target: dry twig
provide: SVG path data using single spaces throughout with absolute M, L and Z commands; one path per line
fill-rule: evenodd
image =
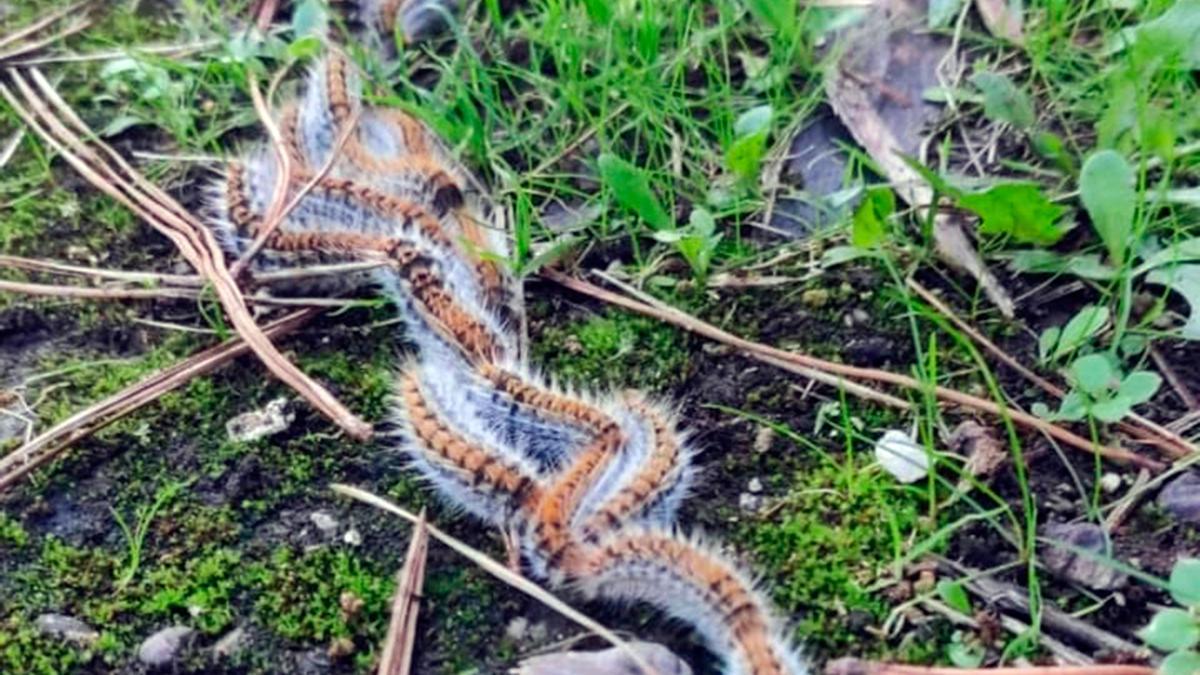
M 353 414 L 324 388 L 309 378 L 282 355 L 264 335 L 248 311 L 245 300 L 225 265 L 222 252 L 212 232 L 171 197 L 147 180 L 110 147 L 96 140 L 94 134 L 37 70 L 23 71 L 8 68 L 7 73 L 20 95 L 1 83 L 0 93 L 23 120 L 92 184 L 127 207 L 170 239 L 194 268 L 211 283 L 233 326 L 273 374 L 292 388 L 354 438 L 364 440 L 372 434 L 371 426 Z M 78 135 L 92 139 L 100 155 Z
M 734 347 L 748 354 L 767 357 L 831 375 L 892 385 L 915 391 L 926 391 L 930 389 L 927 385 L 909 376 L 878 369 L 860 367 L 828 361 L 805 354 L 786 351 L 740 338 L 657 300 L 643 302 L 629 298 L 552 270 L 542 270 L 542 276 L 584 295 L 667 322 L 694 333 Z M 1165 468 L 1165 464 L 1120 448 L 1098 445 L 1063 428 L 1036 417 L 994 402 L 938 385 L 931 390 L 941 400 L 1010 419 L 1016 424 L 1045 433 L 1062 442 L 1090 454 L 1097 454 L 1113 461 L 1126 462 L 1158 472 Z
M 430 536 L 466 558 L 507 585 L 530 596 L 623 651 L 648 675 L 654 675 L 658 672 L 645 661 L 641 655 L 629 648 L 628 644 L 609 629 L 578 611 L 532 581 L 512 571 L 506 566 L 432 525 L 427 525 Z M 334 484 L 332 488 L 335 492 L 399 516 L 415 524 L 422 522 L 420 517 L 383 498 L 353 486 Z
M 424 583 L 428 544 L 426 513 L 423 509 L 413 530 L 404 565 L 398 577 L 397 589 L 393 601 L 391 619 L 378 672 L 379 675 L 410 675 L 420 599 Z

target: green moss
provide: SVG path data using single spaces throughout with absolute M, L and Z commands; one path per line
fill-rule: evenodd
M 23 548 L 28 544 L 29 536 L 19 520 L 0 510 L 0 551 L 7 549 L 19 549 Z
M 216 633 L 231 627 L 235 617 L 233 602 L 236 593 L 242 590 L 244 581 L 237 576 L 243 556 L 236 550 L 220 548 L 201 555 L 184 558 L 181 564 L 157 567 L 146 574 L 138 594 L 143 597 L 136 609 L 143 615 L 166 620 L 183 616 L 193 617 L 189 624 L 206 633 Z
M 883 619 L 888 607 L 886 600 L 865 590 L 903 548 L 897 538 L 917 527 L 920 504 L 920 496 L 880 478 L 878 473 L 866 471 L 866 461 L 856 461 L 847 466 L 826 465 L 799 473 L 781 508 L 774 512 L 768 522 L 746 524 L 738 535 L 755 551 L 760 569 L 774 580 L 774 596 L 784 611 L 801 617 L 796 631 L 809 643 L 831 649 L 842 648 L 858 640 L 845 623 L 849 613 L 865 614 L 875 621 Z
M 618 387 L 634 387 L 655 390 L 680 381 L 685 373 L 689 358 L 685 336 L 679 331 L 658 321 L 613 310 L 578 323 L 559 326 L 551 325 L 543 330 L 533 350 L 535 359 L 557 376 L 571 383 L 602 389 Z
M 325 642 L 341 638 L 353 639 L 358 652 L 370 652 L 386 629 L 389 601 L 394 588 L 392 574 L 341 549 L 321 548 L 302 554 L 286 546 L 274 551 L 269 562 L 255 565 L 250 573 L 259 596 L 254 604 L 258 619 L 281 637 L 296 641 Z M 363 603 L 361 609 L 351 613 L 343 609 L 343 594 L 351 594 Z
M 42 636 L 38 630 L 22 617 L 13 614 L 0 622 L 0 672 L 11 673 L 25 673 L 31 675 L 60 675 L 71 671 L 77 666 L 90 662 L 94 657 L 93 652 L 63 642 L 59 639 Z
M 435 647 L 436 652 L 443 655 L 446 662 L 442 672 L 459 673 L 478 665 L 472 661 L 478 653 L 492 651 L 494 637 L 499 631 L 493 621 L 497 607 L 498 599 L 494 589 L 482 573 L 472 567 L 457 567 L 452 569 L 430 573 L 426 581 L 425 590 L 432 622 L 440 628 Z

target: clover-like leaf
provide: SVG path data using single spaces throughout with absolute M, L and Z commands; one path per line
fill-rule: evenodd
M 1071 372 L 1077 385 L 1086 393 L 1097 396 L 1107 391 L 1114 377 L 1114 371 L 1107 358 L 1101 354 L 1090 354 L 1074 361 L 1071 366 Z
M 1175 563 L 1170 576 L 1168 588 L 1173 599 L 1179 604 L 1186 607 L 1192 607 L 1200 605 L 1200 559 L 1192 558 L 1182 558 Z
M 1148 371 L 1134 371 L 1122 380 L 1118 388 L 1118 395 L 1127 396 L 1131 401 L 1132 405 L 1138 405 L 1151 399 L 1161 386 L 1162 379 L 1158 374 Z
M 1169 608 L 1157 612 L 1148 625 L 1138 632 L 1139 637 L 1149 645 L 1163 651 L 1174 651 L 1182 649 L 1188 649 L 1200 642 L 1200 627 L 1188 611 L 1176 608 Z
M 1105 398 L 1093 403 L 1088 410 L 1094 418 L 1102 422 L 1113 423 L 1120 421 L 1132 412 L 1133 403 L 1128 397 L 1118 394 L 1109 398 Z
M 1157 675 L 1196 675 L 1200 670 L 1200 653 L 1190 650 L 1174 651 L 1165 658 L 1156 671 Z
M 1052 417 L 1052 419 L 1066 421 L 1077 421 L 1081 420 L 1086 416 L 1087 412 L 1086 402 L 1082 394 L 1076 391 L 1072 390 L 1062 399 L 1059 410 Z
M 1056 359 L 1072 353 L 1085 344 L 1105 327 L 1109 319 L 1109 311 L 1107 307 L 1096 305 L 1088 305 L 1083 308 L 1063 327 L 1061 336 L 1051 358 Z

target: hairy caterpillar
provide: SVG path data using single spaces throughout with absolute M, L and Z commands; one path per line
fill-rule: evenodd
M 694 477 L 692 449 L 670 410 L 637 394 L 595 395 L 560 390 L 521 364 L 506 307 L 513 294 L 506 272 L 479 252 L 504 256 L 508 248 L 488 199 L 437 138 L 417 120 L 399 111 L 364 106 L 358 94 L 358 76 L 345 58 L 332 54 L 311 72 L 305 96 L 282 109 L 280 124 L 295 169 L 289 199 L 331 159 L 336 138 L 349 134 L 331 169 L 269 238 L 257 265 L 291 265 L 307 259 L 336 260 L 383 257 L 391 264 L 379 270 L 340 280 L 340 290 L 373 282 L 395 302 L 417 352 L 396 376 L 396 418 L 414 468 L 446 499 L 489 524 L 516 532 L 525 564 L 531 575 L 594 598 L 648 603 L 697 628 L 730 675 L 797 675 L 808 672 L 763 598 L 736 565 L 713 548 L 675 531 L 676 512 Z M 213 191 L 213 226 L 230 255 L 247 251 L 274 199 L 277 157 L 261 147 L 232 162 Z

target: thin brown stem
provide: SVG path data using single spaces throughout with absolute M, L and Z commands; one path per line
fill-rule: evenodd
M 1060 399 L 1066 395 L 1065 391 L 1036 373 L 1022 364 L 965 321 L 928 289 L 911 277 L 906 282 L 908 287 L 986 351 L 990 353 L 1006 365 L 1049 394 Z M 1162 448 L 1175 458 L 1186 456 L 1196 451 L 1195 447 L 1185 439 L 1165 428 L 1135 413 L 1131 413 L 1129 417 L 1139 426 L 1123 422 L 1118 425 L 1121 429 L 1145 442 Z
M 279 352 L 263 334 L 248 311 L 245 300 L 225 265 L 222 252 L 212 232 L 162 190 L 148 181 L 108 145 L 94 140 L 95 136 L 36 69 L 29 73 L 50 102 L 69 123 L 94 142 L 109 159 L 105 161 L 59 118 L 33 89 L 19 71 L 8 69 L 8 74 L 30 108 L 26 107 L 7 86 L 0 84 L 0 92 L 21 118 L 96 187 L 129 208 L 172 241 L 192 266 L 211 282 L 234 327 L 246 340 L 268 369 L 354 438 L 364 440 L 372 434 L 371 427 L 352 413 L 325 389 L 309 378 Z
M 673 324 L 689 331 L 732 346 L 748 353 L 764 355 L 801 366 L 849 378 L 887 384 L 915 391 L 929 391 L 928 386 L 912 377 L 888 371 L 831 362 L 802 353 L 790 352 L 740 338 L 657 300 L 651 304 L 629 298 L 552 270 L 544 270 L 541 275 L 567 288 L 602 301 Z M 991 401 L 938 385 L 931 391 L 943 402 L 959 405 L 1009 419 L 1019 425 L 1039 431 L 1089 454 L 1097 454 L 1113 461 L 1130 463 L 1158 472 L 1166 467 L 1162 463 L 1123 449 L 1096 444 L 1065 429 L 1028 414 Z

